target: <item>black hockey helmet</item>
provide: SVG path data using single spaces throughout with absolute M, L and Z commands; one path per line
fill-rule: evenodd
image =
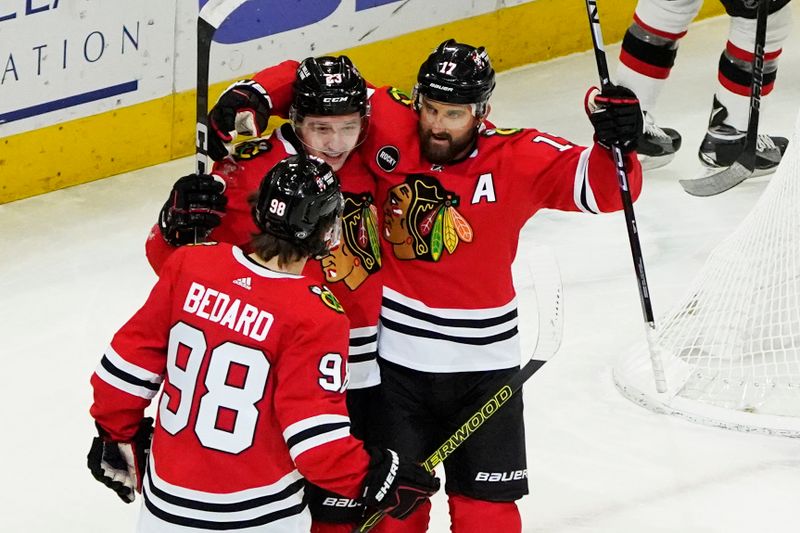
M 420 95 L 441 102 L 455 104 L 476 104 L 475 114 L 479 117 L 485 116 L 488 101 L 495 86 L 495 74 L 487 53 L 484 47 L 476 47 L 449 39 L 439 45 L 420 67 L 414 91 L 414 101 L 417 106 Z
M 325 253 L 339 243 L 340 225 L 338 221 L 343 207 L 343 199 L 338 178 L 329 165 L 314 156 L 295 155 L 286 158 L 276 164 L 264 177 L 259 188 L 257 200 L 253 208 L 253 215 L 256 225 L 261 231 L 299 246 L 312 257 Z
M 292 113 L 300 119 L 306 115 L 342 115 L 357 112 L 362 116 L 369 115 L 369 106 L 366 83 L 359 72 L 347 56 L 325 56 L 317 58 L 310 57 L 303 60 L 298 67 L 293 88 L 294 94 L 292 108 Z

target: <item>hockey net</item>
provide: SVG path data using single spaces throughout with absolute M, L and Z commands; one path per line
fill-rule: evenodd
M 613 373 L 616 386 L 628 398 L 653 410 L 680 416 L 699 423 L 744 431 L 800 437 L 800 120 L 799 116 L 795 132 L 781 164 L 752 210 L 734 231 L 712 253 L 682 300 L 658 322 L 654 346 L 664 365 L 668 389 L 666 393 L 656 393 L 648 346 L 638 346 L 620 360 Z

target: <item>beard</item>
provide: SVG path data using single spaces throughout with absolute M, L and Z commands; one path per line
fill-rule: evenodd
M 431 130 L 423 130 L 421 125 L 418 125 L 418 133 L 420 140 L 420 146 L 422 154 L 430 162 L 436 164 L 444 164 L 452 161 L 463 154 L 473 143 L 475 135 L 475 130 L 472 130 L 461 138 L 455 139 L 448 133 L 443 133 L 434 135 Z M 442 140 L 446 140 L 447 144 L 441 143 L 433 144 L 432 139 Z

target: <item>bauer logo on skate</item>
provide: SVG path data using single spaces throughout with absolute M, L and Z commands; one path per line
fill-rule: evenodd
M 273 315 L 267 311 L 261 310 L 249 304 L 242 305 L 241 301 L 215 289 L 208 288 L 194 281 L 188 291 L 183 306 L 183 310 L 206 320 L 217 323 L 252 339 L 258 341 L 263 341 L 267 336 L 274 320 Z

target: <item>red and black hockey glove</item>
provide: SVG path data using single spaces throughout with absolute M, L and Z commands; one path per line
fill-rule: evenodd
M 224 195 L 225 184 L 221 178 L 208 175 L 191 174 L 180 178 L 174 185 L 167 201 L 162 208 L 158 222 L 159 228 L 165 240 L 173 246 L 179 246 L 204 240 L 213 229 L 221 223 L 221 217 L 224 213 L 227 199 Z
M 596 87 L 590 88 L 586 95 L 585 102 L 585 107 L 590 120 L 595 130 L 595 139 L 602 147 L 609 148 L 616 143 L 625 154 L 636 149 L 639 137 L 643 134 L 644 124 L 643 116 L 639 101 L 635 94 L 631 90 L 621 86 L 609 85 L 601 91 Z
M 377 509 L 397 519 L 404 519 L 427 499 L 440 489 L 440 481 L 419 465 L 410 460 L 401 457 L 393 450 L 369 447 L 370 463 L 364 485 L 363 495 L 367 508 Z
M 208 154 L 213 160 L 220 161 L 230 154 L 228 146 L 234 139 L 236 134 L 255 136 L 260 136 L 265 132 L 272 108 L 271 101 L 265 89 L 254 80 L 239 80 L 226 89 L 209 113 L 209 119 L 210 133 L 208 141 Z
M 135 492 L 141 492 L 143 475 L 146 462 L 149 453 L 153 430 L 153 419 L 148 417 L 142 420 L 136 434 L 130 442 L 114 442 L 101 427 L 97 425 L 99 436 L 94 438 L 89 452 L 87 456 L 87 465 L 94 478 L 111 489 L 126 503 L 132 503 L 135 499 Z

